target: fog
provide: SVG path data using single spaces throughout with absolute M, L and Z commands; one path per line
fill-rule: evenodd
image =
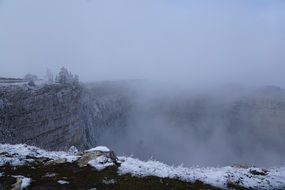
M 21 77 L 28 73 L 34 73 L 43 78 L 47 68 L 56 73 L 63 66 L 67 67 L 71 72 L 79 75 L 82 82 L 109 80 L 143 79 L 147 81 L 154 81 L 135 88 L 136 95 L 130 99 L 132 106 L 128 113 L 127 124 L 124 128 L 109 128 L 101 133 L 98 142 L 109 146 L 120 154 L 132 154 L 143 159 L 153 157 L 171 164 L 202 165 L 224 165 L 238 163 L 244 163 L 262 165 L 283 165 L 285 151 L 283 138 L 285 134 L 283 117 L 285 108 L 284 92 L 280 89 L 277 100 L 275 95 L 263 96 L 264 91 L 259 91 L 258 86 L 273 85 L 284 87 L 285 81 L 285 0 L 215 0 L 178 1 L 164 0 L 144 0 L 138 1 L 124 0 L 0 0 L 0 76 L 9 77 Z
M 127 79 L 148 79 L 152 80 L 186 82 L 193 84 L 201 83 L 206 84 L 216 84 L 232 82 L 236 83 L 267 84 L 274 84 L 283 86 L 284 82 L 283 72 L 285 68 L 285 57 L 284 53 L 285 45 L 285 2 L 281 0 L 270 1 L 266 0 L 217 0 L 189 1 L 151 0 L 137 1 L 125 0 L 121 1 L 109 0 L 24 0 L 0 0 L 0 62 L 1 66 L 0 75 L 18 77 L 30 72 L 44 77 L 46 67 L 57 73 L 61 66 L 65 66 L 74 73 L 78 74 L 83 81 Z
M 132 88 L 136 93 L 129 98 L 131 106 L 131 110 L 125 110 L 127 113 L 126 124 L 121 127 L 121 123 L 115 123 L 110 127 L 106 127 L 100 131 L 96 140 L 98 144 L 104 144 L 112 148 L 119 154 L 132 155 L 144 160 L 153 159 L 162 161 L 169 164 L 189 166 L 197 165 L 202 166 L 220 166 L 240 164 L 260 166 L 277 166 L 284 165 L 284 161 L 285 147 L 284 148 L 285 122 L 284 116 L 285 110 L 285 91 L 275 87 L 267 87 L 257 88 L 232 85 L 209 89 L 200 89 L 182 88 L 164 83 L 147 83 L 139 84 Z

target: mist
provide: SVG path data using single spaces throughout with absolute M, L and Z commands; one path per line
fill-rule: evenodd
M 128 113 L 126 125 L 122 126 L 116 124 L 109 128 L 105 128 L 99 132 L 97 142 L 111 147 L 117 152 L 121 154 L 134 156 L 144 160 L 153 159 L 165 162 L 171 165 L 198 166 L 223 166 L 240 164 L 271 167 L 284 165 L 284 159 L 285 149 L 283 145 L 285 143 L 284 138 L 285 133 L 283 116 L 284 112 L 285 91 L 274 87 L 269 87 L 257 88 L 231 85 L 217 88 L 207 89 L 201 89 L 181 88 L 167 84 L 155 83 L 144 83 L 130 88 L 136 92 L 130 100 L 132 106 Z
M 283 75 L 285 57 L 284 53 L 285 45 L 285 3 L 281 0 L 270 1 L 266 0 L 238 0 L 228 1 L 224 0 L 212 1 L 207 0 L 199 1 L 181 1 L 159 0 L 133 1 L 129 0 L 117 1 L 109 0 L 105 1 L 95 0 L 40 0 L 0 0 L 0 21 L 1 25 L 0 36 L 0 62 L 1 66 L 0 75 L 19 77 L 30 72 L 44 77 L 47 67 L 56 73 L 62 65 L 80 76 L 81 81 L 132 79 L 144 79 L 185 83 L 193 85 L 204 84 L 239 83 L 256 85 L 271 84 L 284 86 L 284 79 Z

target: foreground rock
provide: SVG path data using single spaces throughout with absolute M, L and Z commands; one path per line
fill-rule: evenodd
M 285 189 L 285 168 L 277 168 L 265 169 L 250 167 L 238 167 L 206 168 L 194 168 L 172 167 L 156 161 L 142 161 L 129 157 L 116 157 L 114 153 L 106 147 L 98 147 L 82 152 L 73 151 L 65 152 L 50 152 L 35 147 L 24 145 L 14 145 L 0 144 L 0 189 L 90 189 L 94 188 L 99 189 Z
M 106 164 L 110 165 L 119 163 L 118 162 L 118 158 L 115 155 L 113 151 L 112 151 L 106 147 L 102 146 L 99 146 L 92 149 L 85 151 L 82 155 L 77 162 L 79 167 L 83 167 L 88 165 L 89 164 L 95 167 L 100 167 L 100 165 Z

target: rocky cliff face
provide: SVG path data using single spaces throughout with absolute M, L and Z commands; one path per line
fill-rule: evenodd
M 105 132 L 109 130 L 115 131 L 114 133 L 116 136 L 116 132 L 123 130 L 127 126 L 127 122 L 132 104 L 132 93 L 129 87 L 130 83 L 120 82 L 98 82 L 100 83 L 85 84 L 82 89 L 81 108 L 80 116 L 82 123 L 81 125 L 84 129 L 82 141 L 86 148 L 92 147 L 97 144 L 99 137 Z M 107 139 L 110 141 L 112 139 Z
M 0 89 L 0 141 L 7 143 L 24 143 L 38 145 L 45 148 L 56 149 L 63 148 L 72 144 L 79 144 L 81 136 L 80 138 L 81 131 L 79 110 L 80 104 L 80 89 L 77 87 L 67 86 L 65 85 L 55 84 L 53 85 L 48 85 L 38 88 L 31 88 L 27 85 L 1 86 Z
M 57 84 L 53 84 L 31 87 L 21 80 L 21 84 L 0 85 L 0 142 L 5 143 L 24 143 L 38 146 L 50 149 L 66 149 L 73 145 L 82 148 L 87 148 L 95 145 L 100 130 L 115 126 L 119 127 L 123 127 L 127 116 L 129 105 L 126 96 L 125 90 L 122 91 L 120 84 L 110 83 L 97 83 L 79 86 Z

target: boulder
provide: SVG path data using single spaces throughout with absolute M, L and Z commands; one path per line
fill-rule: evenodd
M 97 146 L 97 147 L 84 151 L 84 152 L 81 157 L 77 162 L 79 167 L 83 167 L 87 166 L 89 161 L 97 159 L 98 157 L 102 157 L 103 156 L 107 158 L 112 161 L 112 162 L 116 164 L 118 159 L 116 156 L 113 151 L 112 151 L 108 148 L 104 146 Z

